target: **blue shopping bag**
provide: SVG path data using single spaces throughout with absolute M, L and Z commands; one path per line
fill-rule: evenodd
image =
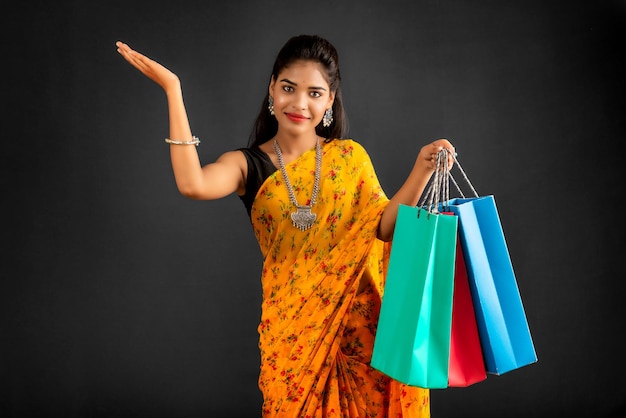
M 457 165 L 474 193 L 474 197 L 453 198 L 444 203 L 445 208 L 458 216 L 460 239 L 469 279 L 486 369 L 488 373 L 499 375 L 538 361 L 537 357 L 501 223 L 493 194 L 479 197 L 457 160 Z

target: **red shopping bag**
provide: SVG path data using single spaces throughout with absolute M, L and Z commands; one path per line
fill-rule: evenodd
M 455 266 L 452 317 L 448 381 L 448 387 L 466 387 L 486 379 L 486 372 L 470 288 L 468 276 L 460 240 L 457 240 Z

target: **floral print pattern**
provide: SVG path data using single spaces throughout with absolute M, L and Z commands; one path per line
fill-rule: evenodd
M 369 157 L 361 145 L 351 140 L 334 140 L 323 144 L 322 171 L 319 196 L 311 211 L 318 216 L 314 224 L 308 231 L 300 231 L 291 224 L 291 213 L 295 210 L 289 199 L 282 174 L 278 170 L 266 180 L 257 193 L 251 212 L 253 228 L 264 258 L 262 277 L 263 300 L 261 321 L 258 327 L 261 359 L 259 386 L 264 396 L 263 417 L 360 417 L 430 417 L 429 390 L 405 386 L 369 366 L 384 284 L 384 275 L 390 247 L 376 238 L 378 223 L 388 200 L 379 183 Z M 298 202 L 308 202 L 313 189 L 315 153 L 312 149 L 285 167 Z

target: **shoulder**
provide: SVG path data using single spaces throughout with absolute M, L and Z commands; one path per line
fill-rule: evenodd
M 242 179 L 242 184 L 245 184 L 245 180 L 248 174 L 248 158 L 241 149 L 224 152 L 224 153 L 219 156 L 215 163 L 215 164 L 226 168 L 226 167 L 230 170 L 237 171 L 240 175 Z
M 355 162 L 369 162 L 370 158 L 367 152 L 363 146 L 359 143 L 352 139 L 335 139 L 330 141 L 327 145 L 330 150 L 334 154 L 349 158 Z
M 334 139 L 328 142 L 329 146 L 336 151 L 343 154 L 355 154 L 353 153 L 362 154 L 367 154 L 365 148 L 359 143 L 352 139 Z
M 244 165 L 246 164 L 246 157 L 244 153 L 244 149 L 236 149 L 238 150 L 233 150 L 225 152 L 218 158 L 217 162 L 223 162 L 231 164 Z

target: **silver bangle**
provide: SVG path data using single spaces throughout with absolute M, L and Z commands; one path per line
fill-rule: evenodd
M 193 136 L 191 141 L 185 141 L 175 140 L 168 138 L 165 139 L 165 142 L 169 144 L 178 145 L 194 145 L 198 146 L 200 143 L 199 137 Z

